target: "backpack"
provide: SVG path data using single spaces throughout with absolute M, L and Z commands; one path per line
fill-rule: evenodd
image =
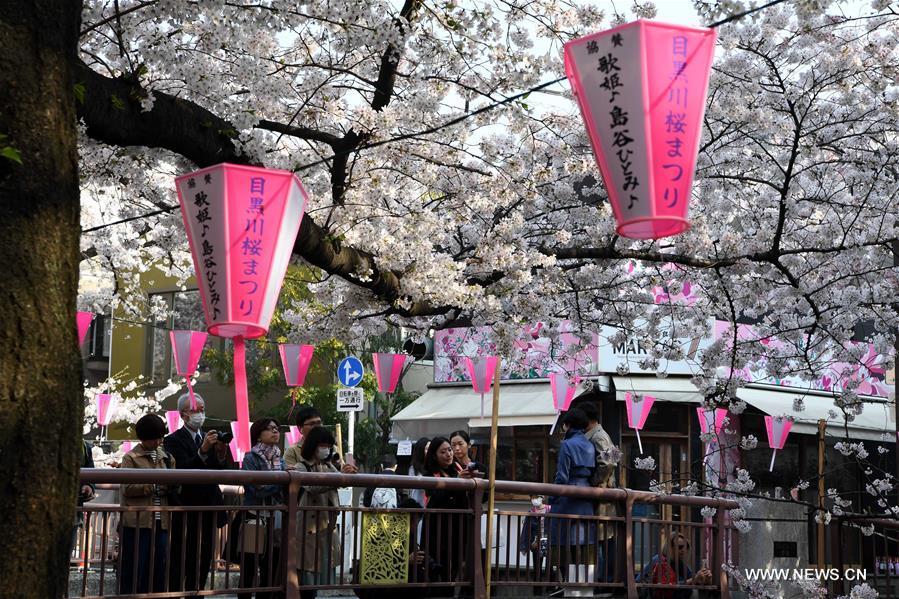
M 664 556 L 659 556 L 658 560 L 651 570 L 648 582 L 654 584 L 676 585 L 678 581 L 677 573 Z M 643 589 L 650 592 L 644 594 L 644 596 L 654 599 L 673 599 L 674 595 L 675 589 L 671 589 L 651 588 L 653 589 Z

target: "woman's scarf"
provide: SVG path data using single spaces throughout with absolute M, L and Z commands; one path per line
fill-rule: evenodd
M 274 444 L 267 444 L 259 442 L 251 448 L 251 452 L 258 454 L 263 458 L 267 470 L 280 470 L 280 463 L 281 453 L 279 447 Z

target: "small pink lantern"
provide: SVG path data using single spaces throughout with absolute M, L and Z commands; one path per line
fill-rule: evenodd
M 196 371 L 208 333 L 188 330 L 171 330 L 170 335 L 176 371 L 180 376 L 184 376 L 189 392 L 191 409 L 196 411 L 197 407 L 196 399 L 192 387 L 191 378 Z
M 76 314 L 76 321 L 79 343 L 79 347 L 83 346 L 85 339 L 91 323 L 95 315 L 90 312 L 77 311 Z
M 129 440 L 127 441 L 123 441 L 120 447 L 121 450 L 124 455 L 133 449 L 135 444 L 131 441 Z
M 698 150 L 716 34 L 713 29 L 687 27 L 644 20 L 640 20 L 568 42 L 563 49 L 566 74 L 577 99 L 616 218 L 618 235 L 637 239 L 653 239 L 680 234 L 689 228 L 688 206 Z
M 115 395 L 104 393 L 100 393 L 96 395 L 97 407 L 97 419 L 98 425 L 102 428 L 101 433 L 102 438 L 106 438 L 106 429 L 111 421 L 119 400 Z
M 556 372 L 549 375 L 551 391 L 553 399 L 553 404 L 557 414 L 563 411 L 567 411 L 577 391 L 578 377 L 571 381 L 566 374 Z
M 176 183 L 180 205 L 191 251 L 209 333 L 226 338 L 233 338 L 235 388 L 237 417 L 242 429 L 250 429 L 245 360 L 245 340 L 263 336 L 267 332 L 296 239 L 308 197 L 298 178 L 290 172 L 223 163 L 178 177 Z M 239 437 L 241 443 L 249 443 L 249 434 Z M 249 451 L 249 445 L 240 445 L 243 452 Z
M 301 439 L 302 439 L 302 435 L 299 429 L 296 425 L 289 425 L 289 430 L 285 434 L 285 440 L 288 446 L 292 446 L 298 444 Z
M 773 471 L 773 467 L 776 455 L 776 450 L 784 448 L 789 433 L 792 426 L 792 421 L 788 418 L 781 416 L 775 417 L 769 416 L 765 416 L 766 427 L 769 446 L 773 450 L 768 472 Z
M 491 389 L 493 380 L 497 366 L 498 360 L 497 356 L 490 356 L 475 359 L 465 358 L 471 381 L 475 392 L 481 394 L 481 418 L 484 418 L 484 397 Z
M 279 344 L 279 352 L 281 359 L 287 386 L 294 387 L 303 386 L 307 374 L 311 363 L 312 356 L 314 351 L 314 346 L 310 345 L 286 344 Z M 296 405 L 296 400 L 292 393 L 292 404 L 291 409 L 288 415 L 288 420 Z
M 643 455 L 642 443 L 639 432 L 644 426 L 655 400 L 654 396 L 632 394 L 628 391 L 625 395 L 626 410 L 629 426 L 634 429 L 637 437 L 640 454 Z
M 180 413 L 176 410 L 169 410 L 165 412 L 168 430 L 170 435 L 171 434 L 178 430 L 181 426 L 182 420 Z
M 378 387 L 378 391 L 388 393 L 393 393 L 397 387 L 403 368 L 408 357 L 406 354 L 379 353 L 373 353 L 372 356 Z
M 701 407 L 697 407 L 696 410 L 698 416 L 700 429 L 703 434 L 709 433 L 712 430 L 716 436 L 720 432 L 727 414 L 727 410 L 722 408 L 713 409 L 704 409 Z
M 249 427 L 245 427 L 238 421 L 232 421 L 230 424 L 233 436 L 233 438 L 230 444 L 232 456 L 237 463 L 242 462 L 243 456 L 250 450 L 244 450 L 243 447 L 250 447 L 250 438 Z

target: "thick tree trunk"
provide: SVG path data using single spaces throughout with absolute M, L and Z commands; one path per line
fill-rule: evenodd
M 63 596 L 68 567 L 67 550 L 73 524 L 83 409 L 80 387 L 80 358 L 76 346 L 75 308 L 79 262 L 79 191 L 73 83 L 69 68 L 74 63 L 82 3 L 75 0 L 0 1 L 0 136 L 0 184 L 0 422 L 0 595 L 7 597 L 51 599 Z M 19 154 L 22 165 L 11 158 L 9 146 Z

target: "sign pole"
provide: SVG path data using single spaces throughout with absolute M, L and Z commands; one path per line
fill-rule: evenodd
M 355 417 L 355 411 L 350 411 L 347 415 L 348 430 L 347 433 L 347 452 L 355 455 L 354 450 L 354 439 Z
M 491 599 L 491 562 L 493 535 L 494 508 L 498 437 L 498 417 L 500 386 L 500 364 L 497 364 L 494 373 L 490 444 L 490 457 L 488 487 L 488 504 L 486 534 L 486 561 L 484 569 L 486 592 L 486 599 Z

